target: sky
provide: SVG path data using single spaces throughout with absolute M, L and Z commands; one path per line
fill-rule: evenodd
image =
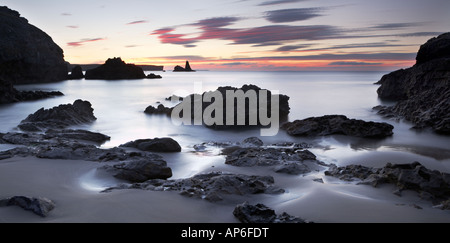
M 450 30 L 450 0 L 239 0 L 166 0 L 162 1 L 140 0 L 0 0 L 0 6 L 6 6 L 17 11 L 31 23 L 45 32 L 64 50 L 65 61 L 75 64 L 103 63 L 107 58 L 120 57 L 128 63 L 156 65 L 164 65 L 166 70 L 172 70 L 175 65 L 183 65 L 187 59 L 193 68 L 198 70 L 271 71 L 389 71 L 413 66 L 418 48 L 429 39 Z

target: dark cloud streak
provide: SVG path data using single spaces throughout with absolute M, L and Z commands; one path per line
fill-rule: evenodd
M 321 16 L 322 15 L 318 13 L 324 9 L 320 8 L 297 8 L 295 9 L 284 9 L 278 10 L 268 11 L 264 14 L 266 14 L 265 18 L 269 21 L 273 23 L 282 23 L 300 21 L 306 20 Z

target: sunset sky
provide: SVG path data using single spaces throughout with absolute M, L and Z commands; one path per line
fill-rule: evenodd
M 64 51 L 66 61 L 79 64 L 103 63 L 109 57 L 120 57 L 128 63 L 164 65 L 166 70 L 172 70 L 175 65 L 182 65 L 188 59 L 194 69 L 270 71 L 299 70 L 327 71 L 332 70 L 373 70 L 388 71 L 413 65 L 418 47 L 434 36 L 450 31 L 450 0 L 239 0 L 167 0 L 163 1 L 131 0 L 0 0 L 0 5 L 19 11 L 32 24 L 46 32 Z

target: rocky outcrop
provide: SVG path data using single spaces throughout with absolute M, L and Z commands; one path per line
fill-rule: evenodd
M 158 152 L 181 152 L 181 147 L 178 142 L 171 138 L 156 138 L 152 139 L 140 139 L 120 145 L 120 147 L 129 147 L 136 148 L 143 151 Z
M 58 91 L 52 91 L 48 92 L 42 91 L 19 91 L 15 89 L 11 83 L 0 79 L 0 104 L 14 103 L 16 102 L 25 101 L 29 101 L 42 99 L 55 97 L 59 96 L 63 96 L 64 94 Z
M 96 118 L 93 113 L 93 109 L 90 102 L 81 100 L 77 100 L 72 104 L 62 105 L 48 109 L 41 108 L 41 109 L 30 115 L 19 124 L 19 128 L 24 131 L 42 131 L 49 128 L 62 129 L 72 125 L 77 125 L 94 122 Z
M 431 39 L 420 47 L 416 59 L 416 64 L 411 68 L 399 70 L 383 76 L 377 84 L 382 84 L 377 91 L 380 98 L 390 100 L 399 101 L 396 105 L 389 107 L 376 107 L 380 114 L 389 117 L 394 117 L 399 119 L 403 118 L 414 123 L 414 127 L 419 129 L 430 128 L 437 133 L 450 134 L 450 33 L 446 33 Z
M 71 73 L 68 77 L 68 79 L 74 80 L 79 79 L 85 78 L 84 77 L 84 73 L 83 75 L 82 67 L 78 65 L 77 65 L 72 68 Z
M 167 167 L 167 162 L 159 158 L 154 158 L 150 159 L 148 157 L 140 159 L 113 165 L 106 165 L 98 169 L 103 170 L 109 173 L 111 173 L 114 177 L 132 182 L 143 182 L 152 179 L 166 179 L 172 177 L 172 172 L 171 168 Z
M 157 75 L 153 73 L 151 73 L 145 77 L 148 79 L 160 79 L 163 77 L 161 75 Z
M 329 170 L 325 172 L 325 175 L 336 177 L 342 180 L 349 181 L 359 181 L 360 184 L 367 184 L 376 187 L 379 185 L 387 183 L 389 184 L 393 184 L 398 188 L 395 192 L 398 196 L 404 190 L 412 190 L 418 192 L 420 197 L 431 201 L 437 203 L 450 199 L 450 174 L 428 169 L 418 162 L 416 162 L 409 164 L 394 164 L 388 163 L 384 168 L 374 168 L 357 165 L 350 165 L 343 167 L 337 167 L 336 165 L 332 165 Z
M 273 98 L 278 98 L 278 107 L 274 107 L 274 109 L 278 108 L 279 118 L 280 122 L 286 120 L 290 111 L 289 102 L 290 98 L 286 95 L 278 94 L 274 94 L 270 91 L 259 87 L 255 85 L 244 85 L 240 88 L 228 86 L 219 87 L 216 91 L 222 100 L 218 103 L 222 104 L 222 109 L 215 110 L 215 112 L 222 112 L 222 124 L 215 123 L 211 125 L 203 123 L 206 127 L 217 129 L 244 128 L 262 126 L 259 117 L 262 110 L 267 110 L 267 117 L 271 117 L 271 111 Z M 210 95 L 212 92 L 204 92 L 202 95 L 194 94 L 184 98 L 183 101 L 173 108 L 191 106 L 190 112 L 191 111 L 190 117 L 193 121 L 196 113 L 200 108 L 195 106 L 201 103 L 202 115 L 207 108 L 216 102 L 213 98 L 211 102 L 206 101 L 205 95 Z M 250 107 L 249 98 L 242 102 L 236 101 L 236 97 L 227 95 L 228 93 L 233 94 L 245 94 L 249 95 L 258 107 Z M 233 113 L 228 114 L 227 109 L 227 99 L 233 99 L 233 107 L 228 107 Z M 242 126 L 238 121 L 238 115 L 245 118 Z M 254 125 L 250 123 L 250 117 L 256 118 L 256 124 Z M 264 108 L 262 99 L 264 94 L 267 94 L 264 100 L 267 106 Z M 228 118 L 234 119 L 231 125 L 226 123 Z M 183 119 L 185 119 L 185 114 L 183 114 Z
M 0 207 L 5 206 L 18 206 L 28 211 L 31 211 L 36 214 L 42 217 L 47 217 L 49 213 L 49 212 L 55 208 L 55 203 L 52 201 L 46 198 L 39 198 L 20 196 L 16 196 L 9 198 L 0 200 Z
M 274 210 L 270 208 L 263 204 L 252 205 L 247 202 L 245 202 L 236 206 L 233 212 L 233 214 L 240 222 L 245 223 L 261 223 L 265 224 L 270 223 L 309 223 L 302 219 L 288 214 L 284 211 L 281 215 L 277 215 Z
M 186 61 L 185 67 L 184 68 L 180 66 L 176 65 L 173 71 L 174 72 L 195 72 L 195 70 L 192 70 L 191 65 L 190 67 L 189 61 Z
M 85 78 L 87 80 L 97 79 L 104 80 L 112 80 L 135 79 L 142 79 L 146 78 L 143 69 L 133 64 L 127 64 L 119 57 L 117 58 L 111 58 L 107 60 L 104 64 L 96 68 L 92 69 L 86 71 Z
M 204 199 L 211 202 L 215 202 L 223 200 L 228 195 L 246 195 L 266 193 L 267 194 L 272 194 L 283 193 L 284 190 L 273 185 L 275 180 L 270 176 L 262 176 L 235 174 L 217 171 L 204 174 L 199 174 L 190 178 L 174 180 L 163 180 L 159 179 L 149 180 L 142 183 L 135 183 L 130 185 L 124 184 L 114 187 L 106 189 L 105 192 L 117 189 L 139 189 L 157 191 L 179 191 L 181 195 L 195 198 Z
M 39 83 L 59 81 L 67 79 L 68 73 L 67 65 L 64 59 L 63 51 L 58 45 L 54 43 L 51 37 L 36 27 L 28 23 L 28 20 L 20 16 L 18 12 L 5 7 L 0 7 L 0 78 L 14 84 L 35 83 Z
M 282 125 L 281 128 L 287 131 L 288 134 L 294 136 L 316 136 L 339 135 L 344 135 L 368 138 L 384 138 L 393 134 L 393 126 L 387 123 L 367 122 L 362 120 L 350 119 L 342 115 L 327 115 L 320 117 L 313 117 L 302 120 L 297 120 L 292 122 L 288 122 Z
M 157 114 L 171 115 L 172 110 L 173 108 L 166 107 L 162 104 L 159 104 L 156 109 L 155 107 L 151 105 L 146 108 L 144 112 L 145 113 L 150 115 Z

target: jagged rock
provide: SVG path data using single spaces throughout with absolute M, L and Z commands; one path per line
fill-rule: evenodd
M 284 190 L 273 185 L 275 180 L 270 176 L 253 176 L 238 174 L 234 174 L 217 171 L 204 174 L 196 175 L 190 178 L 174 180 L 167 180 L 155 179 L 146 181 L 142 183 L 137 183 L 130 185 L 120 185 L 116 187 L 109 188 L 104 191 L 107 192 L 116 189 L 140 189 L 158 191 L 180 191 L 180 195 L 196 198 L 200 198 L 211 202 L 222 201 L 226 195 L 243 195 L 264 193 L 269 194 L 283 193 Z
M 362 184 L 368 184 L 375 187 L 381 184 L 387 183 L 396 185 L 398 189 L 395 193 L 399 194 L 404 190 L 411 190 L 419 192 L 422 198 L 436 202 L 450 199 L 450 174 L 440 172 L 436 170 L 429 170 L 418 162 L 416 162 L 409 164 L 394 164 L 388 163 L 384 168 L 374 168 L 357 165 L 350 165 L 343 167 L 331 166 L 327 172 L 326 170 L 324 175 L 336 177 L 342 180 L 351 181 L 357 180 Z
M 77 125 L 94 122 L 96 118 L 93 113 L 93 109 L 91 103 L 87 101 L 77 100 L 73 104 L 69 104 L 57 106 L 50 109 L 46 109 L 42 108 L 33 114 L 30 115 L 19 124 L 19 128 L 24 131 L 40 131 L 44 130 L 48 128 L 62 129 L 72 125 Z
M 277 215 L 274 210 L 270 208 L 263 204 L 252 205 L 245 201 L 244 203 L 236 206 L 232 214 L 237 218 L 243 223 L 307 223 L 306 221 L 300 218 L 292 216 L 284 212 L 280 215 Z
M 127 64 L 119 58 L 111 58 L 107 60 L 104 64 L 96 68 L 92 69 L 86 71 L 85 78 L 87 80 L 95 79 L 108 80 L 136 79 L 142 79 L 146 78 L 143 69 L 133 64 Z
M 144 113 L 152 115 L 153 114 L 161 114 L 170 115 L 172 111 L 173 108 L 165 107 L 165 106 L 161 104 L 160 103 L 156 109 L 155 107 L 150 105 L 145 109 Z
M 39 83 L 59 81 L 67 79 L 68 72 L 62 49 L 57 44 L 53 42 L 52 38 L 36 27 L 28 23 L 28 20 L 20 16 L 18 12 L 3 6 L 0 6 L 0 79 L 6 80 L 12 84 L 35 83 Z
M 47 217 L 50 211 L 54 209 L 56 204 L 52 201 L 46 198 L 39 198 L 20 196 L 15 196 L 10 198 L 0 200 L 0 207 L 3 206 L 18 206 L 26 210 L 31 211 L 36 214 L 42 217 Z
M 328 116 L 317 117 L 313 117 L 302 120 L 297 120 L 293 122 L 288 122 L 282 125 L 281 128 L 287 131 L 288 134 L 294 136 L 319 136 L 336 135 L 338 134 L 358 137 L 375 138 L 382 138 L 393 135 L 393 126 L 387 123 L 367 122 L 362 120 L 350 119 L 342 115 L 326 115 Z
M 415 124 L 414 128 L 422 129 L 425 128 L 430 128 L 437 133 L 450 134 L 450 33 L 446 33 L 431 39 L 428 42 L 421 46 L 416 58 L 417 62 L 413 67 L 406 69 L 399 70 L 383 76 L 377 84 L 382 84 L 377 91 L 379 98 L 399 101 L 396 105 L 389 107 L 377 107 L 379 114 L 384 116 L 398 119 L 402 118 Z
M 44 91 L 19 91 L 15 89 L 11 83 L 0 79 L 0 104 L 15 103 L 13 102 L 27 101 L 36 100 L 55 97 L 59 96 L 63 96 L 64 94 L 58 91 L 52 91 L 48 92 Z
M 73 79 L 71 80 L 80 79 L 84 78 L 84 73 L 83 75 L 82 67 L 78 65 L 77 65 L 73 67 L 71 73 L 68 77 L 68 79 Z
M 70 129 L 60 130 L 48 129 L 50 130 L 47 130 L 44 137 L 47 139 L 56 138 L 62 138 L 80 140 L 90 141 L 98 144 L 102 144 L 110 140 L 110 137 L 106 135 L 99 133 L 83 130 L 79 129 L 75 130 Z
M 196 70 L 192 70 L 192 69 L 188 61 L 187 60 L 184 68 L 180 66 L 176 65 L 173 71 L 174 72 L 193 72 Z
M 250 138 L 246 138 L 242 143 L 243 146 L 246 147 L 259 147 L 264 145 L 263 141 L 260 139 L 256 137 L 248 137 Z
M 139 139 L 119 146 L 122 147 L 131 147 L 136 148 L 143 151 L 160 152 L 181 152 L 181 147 L 178 143 L 178 142 L 171 138 L 156 138 L 152 139 Z
M 136 160 L 129 162 L 122 163 L 111 166 L 112 165 L 106 165 L 100 168 L 114 175 L 114 177 L 132 182 L 143 182 L 152 179 L 166 179 L 172 177 L 172 172 L 171 168 L 167 167 L 167 163 L 163 160 L 158 158 L 151 160 L 145 159 Z

